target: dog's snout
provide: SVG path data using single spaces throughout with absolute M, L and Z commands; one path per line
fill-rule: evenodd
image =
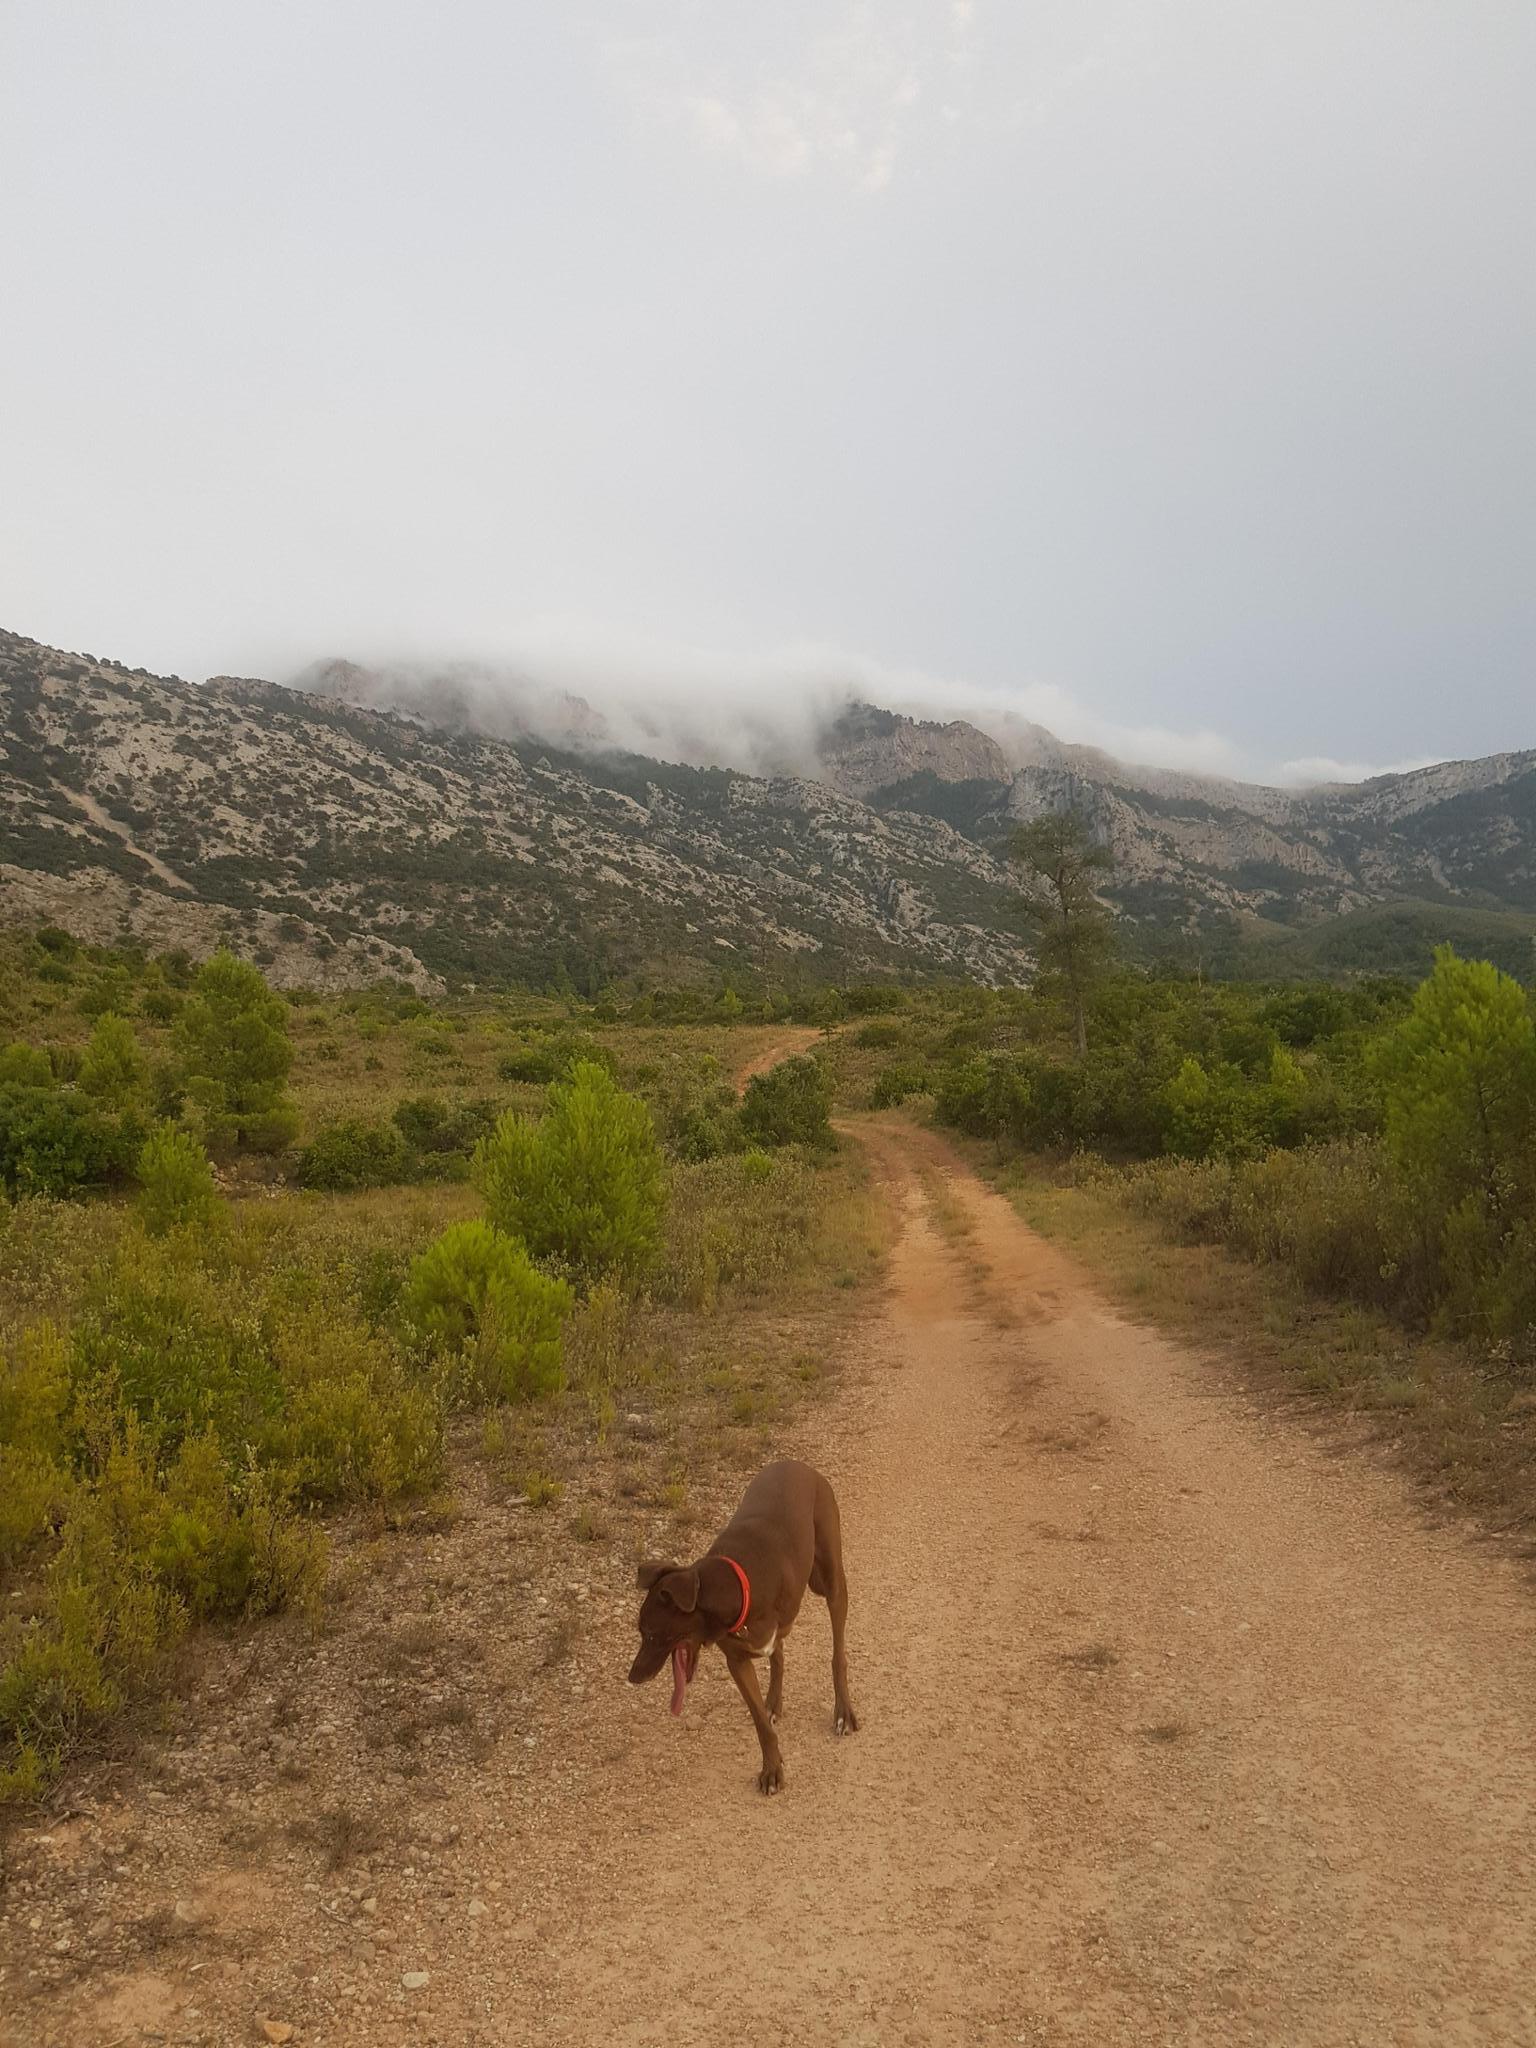
M 658 1646 L 644 1641 L 629 1671 L 629 1682 L 633 1684 L 641 1683 L 655 1675 L 666 1661 L 669 1654 L 666 1644 Z

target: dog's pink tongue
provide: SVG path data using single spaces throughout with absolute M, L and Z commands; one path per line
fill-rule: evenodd
M 683 1712 L 685 1694 L 688 1682 L 687 1656 L 684 1646 L 680 1644 L 675 1647 L 672 1654 L 674 1674 L 674 1685 L 670 1708 L 671 1715 L 678 1716 Z

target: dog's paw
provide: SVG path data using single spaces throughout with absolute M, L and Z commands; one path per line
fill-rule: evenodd
M 834 1733 L 839 1736 L 857 1731 L 859 1724 L 858 1719 L 850 1704 L 837 1712 L 834 1721 Z
M 758 1777 L 758 1789 L 765 1795 L 775 1795 L 784 1788 L 785 1778 L 782 1760 L 777 1760 L 770 1764 L 765 1764 Z

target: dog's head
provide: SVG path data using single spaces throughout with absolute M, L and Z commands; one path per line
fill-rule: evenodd
M 699 1606 L 699 1574 L 697 1568 L 654 1562 L 640 1564 L 636 1581 L 645 1594 L 638 1618 L 641 1646 L 629 1673 L 629 1682 L 638 1684 L 652 1678 L 671 1658 L 674 1678 L 671 1712 L 681 1714 L 686 1688 L 693 1678 L 708 1629 Z

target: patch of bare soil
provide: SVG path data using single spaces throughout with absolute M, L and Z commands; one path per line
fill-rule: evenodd
M 804 1411 L 779 1448 L 816 1458 L 839 1488 L 851 1592 L 850 1659 L 860 1732 L 834 1738 L 826 1610 L 812 1597 L 787 1647 L 784 1794 L 756 1794 L 756 1740 L 719 1657 L 707 1658 L 680 1721 L 667 1717 L 664 1685 L 626 1686 L 636 1602 L 625 1547 L 590 1556 L 526 1537 L 527 1512 L 471 1499 L 457 1528 L 395 1545 L 334 1630 L 295 1659 L 266 1631 L 211 1669 L 195 1731 L 12 1845 L 0 1999 L 13 2042 L 32 2048 L 138 2041 L 495 2044 L 881 2043 L 1234 2044 L 1234 2048 L 1535 2042 L 1536 1615 L 1514 1566 L 1417 1517 L 1397 1480 L 1337 1457 L 1205 1359 L 1121 1320 L 937 1139 L 890 1117 L 864 1131 L 906 1219 L 887 1296 L 867 1319 L 836 1397 Z M 970 1226 L 963 1235 L 935 1227 L 923 1183 L 936 1174 Z M 713 1514 L 738 1488 L 693 1474 Z M 637 1540 L 663 1547 L 674 1532 L 642 1515 Z

